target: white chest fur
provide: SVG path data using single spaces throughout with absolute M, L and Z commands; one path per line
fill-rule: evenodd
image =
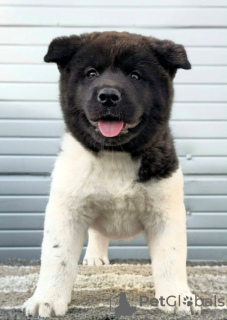
M 122 152 L 100 152 L 97 156 L 87 150 L 68 133 L 64 137 L 62 145 L 62 152 L 57 159 L 53 175 L 52 190 L 70 204 L 73 214 L 78 215 L 85 215 L 93 220 L 99 227 L 103 233 L 107 233 L 111 238 L 131 237 L 142 230 L 143 220 L 146 219 L 146 215 L 155 213 L 155 208 L 157 201 L 157 195 L 160 196 L 160 190 L 162 190 L 162 185 L 155 178 L 147 183 L 136 183 L 138 170 L 140 165 L 140 160 L 133 160 L 129 154 Z

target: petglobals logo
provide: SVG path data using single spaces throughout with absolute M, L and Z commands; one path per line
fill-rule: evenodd
M 165 298 L 161 295 L 159 299 L 155 298 L 149 299 L 149 297 L 145 296 L 140 296 L 140 306 L 147 306 L 149 305 L 153 307 L 163 306 L 161 307 L 170 306 L 175 307 L 176 305 L 181 306 L 182 304 L 187 306 L 189 307 L 193 305 L 201 307 L 201 306 L 206 307 L 224 307 L 225 305 L 225 298 L 217 298 L 216 294 L 212 299 L 210 298 L 204 298 L 204 299 L 196 297 L 196 295 L 194 299 L 192 297 L 186 296 L 185 297 L 172 295 Z
M 119 304 L 115 309 L 114 307 L 115 315 L 118 316 L 132 316 L 132 314 L 136 312 L 136 308 L 135 306 L 131 306 L 127 299 L 126 294 L 125 292 L 121 291 L 120 293 L 115 293 L 110 297 L 106 300 L 110 302 L 110 312 L 112 311 L 112 307 L 111 303 L 113 296 L 115 296 L 117 294 L 119 297 Z

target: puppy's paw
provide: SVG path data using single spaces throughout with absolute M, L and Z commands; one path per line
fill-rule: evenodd
M 25 312 L 26 316 L 31 316 L 35 317 L 36 316 L 43 317 L 60 316 L 64 316 L 68 310 L 68 306 L 67 302 L 62 299 L 61 300 L 58 296 L 55 300 L 55 298 L 40 297 L 40 298 L 36 295 L 34 294 L 33 296 L 24 303 L 21 309 Z
M 108 257 L 94 257 L 86 256 L 83 261 L 83 265 L 93 266 L 97 266 L 108 265 L 110 263 Z
M 159 309 L 167 313 L 174 314 L 174 313 L 180 315 L 197 315 L 201 313 L 201 307 L 197 305 L 196 304 L 196 300 L 200 305 L 200 300 L 197 301 L 198 298 L 193 294 L 189 291 L 185 291 L 185 292 L 176 293 L 160 295 L 156 295 L 156 299 L 160 300 L 160 297 L 163 297 L 162 301 L 163 299 L 162 305 L 159 301 Z

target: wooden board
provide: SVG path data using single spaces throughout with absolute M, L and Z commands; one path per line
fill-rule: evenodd
M 227 27 L 227 8 L 203 8 L 203 14 L 201 14 L 200 8 L 139 8 L 112 8 L 110 15 L 107 8 L 79 8 L 56 7 L 50 8 L 46 7 L 6 7 L 2 6 L 0 13 L 0 25 L 4 26 L 8 25 L 17 26 L 77 26 L 77 27 L 90 25 L 94 27 L 107 26 L 115 27 L 119 26 L 126 27 L 135 27 L 139 26 L 144 27 L 202 27 L 206 26 L 221 27 Z
M 170 39 L 178 43 L 188 46 L 196 47 L 227 46 L 227 31 L 225 28 L 221 29 L 217 28 L 168 28 L 136 28 L 116 27 L 113 29 L 120 32 L 125 31 L 142 34 L 148 36 L 153 36 L 162 39 Z M 52 39 L 59 36 L 76 34 L 78 35 L 82 33 L 97 31 L 112 31 L 113 27 L 88 27 L 90 26 L 76 28 L 68 27 L 66 28 L 57 26 L 45 28 L 46 27 L 23 27 L 22 32 L 18 32 L 18 27 L 2 27 L 0 35 L 0 44 L 7 45 L 48 45 Z
M 25 45 L 1 45 L 0 58 L 0 63 L 9 64 L 44 64 L 43 58 L 47 51 L 47 45 L 29 45 L 31 46 Z M 221 48 L 197 47 L 186 47 L 187 54 L 190 61 L 193 67 L 196 66 L 210 65 L 213 66 L 223 65 L 227 65 L 227 48 L 219 47 Z
M 168 0 L 161 0 L 163 1 L 155 0 L 121 0 L 109 0 L 108 2 L 103 0 L 54 0 L 56 1 L 50 0 L 0 0 L 0 5 L 5 6 L 36 6 L 34 7 L 41 6 L 54 7 L 58 6 L 83 7 L 171 7 L 198 7 L 198 0 L 184 0 L 182 3 L 182 0 L 171 0 L 171 2 Z M 199 7 L 226 7 L 226 0 L 200 0 Z

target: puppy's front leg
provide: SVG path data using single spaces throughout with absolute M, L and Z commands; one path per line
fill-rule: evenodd
M 87 227 L 86 221 L 75 214 L 70 206 L 70 199 L 64 199 L 58 194 L 52 194 L 47 207 L 44 232 L 44 238 L 42 246 L 41 268 L 40 275 L 36 291 L 32 297 L 26 301 L 22 308 L 26 310 L 26 315 L 45 317 L 49 317 L 52 315 L 61 316 L 65 314 L 71 299 L 71 293 L 73 288 L 73 284 L 76 277 L 78 261 L 85 238 Z
M 190 290 L 187 283 L 186 264 L 186 252 L 187 248 L 186 239 L 186 220 L 185 209 L 183 201 L 183 183 L 180 170 L 170 178 L 157 182 L 157 185 L 153 187 L 155 217 L 150 220 L 151 224 L 147 224 L 146 233 L 152 261 L 152 272 L 154 280 L 156 295 L 156 299 L 164 298 L 164 302 L 159 301 L 159 307 L 166 312 L 185 314 L 200 313 L 200 308 L 195 306 L 195 296 L 191 294 Z M 189 304 L 182 299 L 189 297 Z M 154 219 L 157 219 L 155 225 L 151 226 Z M 176 299 L 172 297 L 169 296 L 175 296 Z
M 184 225 L 178 221 L 168 221 L 159 232 L 152 233 L 147 230 L 147 238 L 152 261 L 152 272 L 154 280 L 156 295 L 157 299 L 164 298 L 163 303 L 159 302 L 159 306 L 163 311 L 173 313 L 189 314 L 199 312 L 199 308 L 195 307 L 194 304 L 190 306 L 183 304 L 184 300 L 187 296 L 193 299 L 193 304 L 195 301 L 195 296 L 191 294 L 190 290 L 187 283 L 186 266 L 186 243 Z M 181 300 L 179 305 L 179 295 Z M 172 297 L 170 297 L 175 295 L 176 299 Z

